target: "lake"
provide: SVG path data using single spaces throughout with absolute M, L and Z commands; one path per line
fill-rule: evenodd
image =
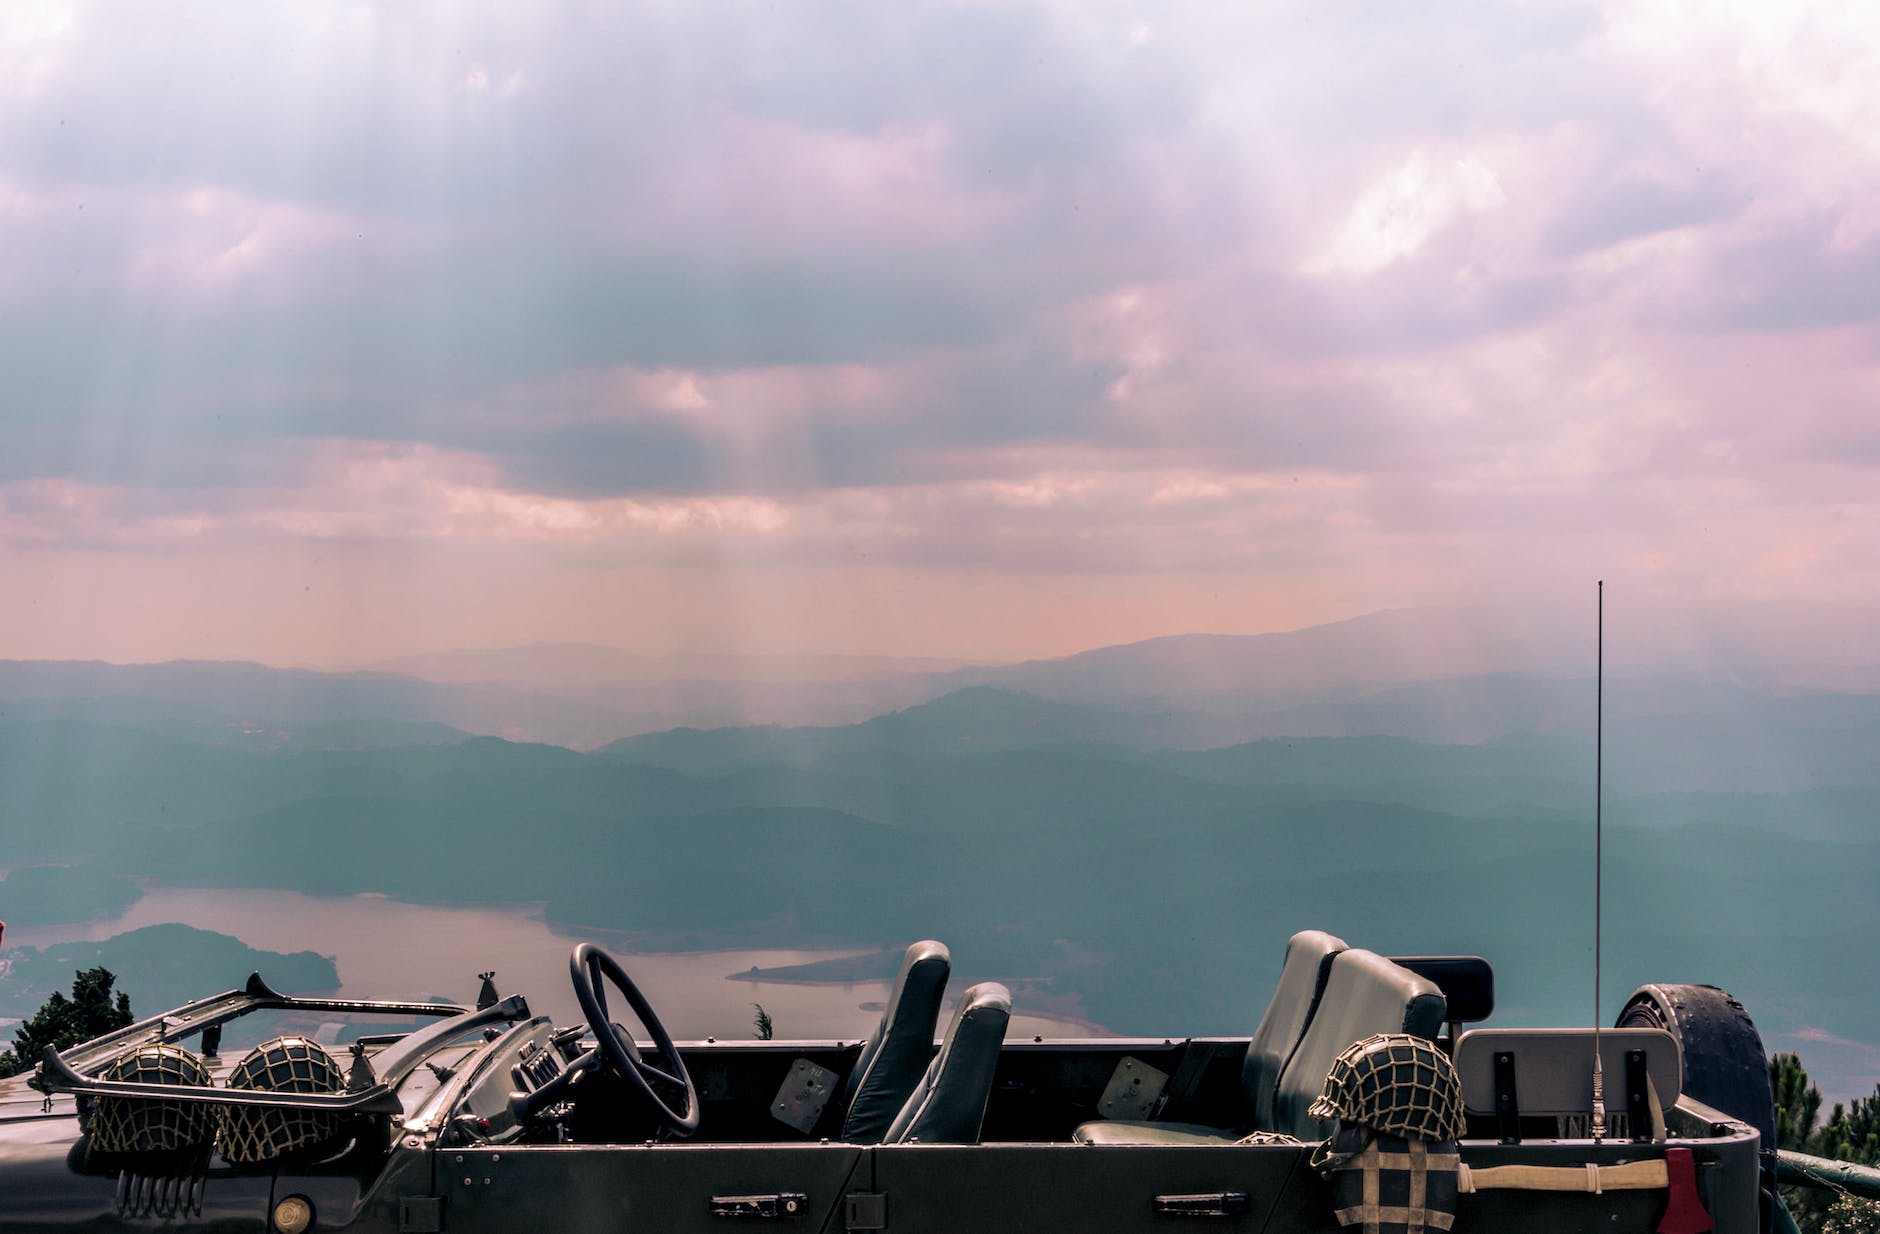
M 235 936 L 253 948 L 279 952 L 314 951 L 335 959 L 345 997 L 406 999 L 433 996 L 473 1003 L 479 987 L 477 973 L 494 969 L 500 992 L 525 994 L 533 1010 L 566 1024 L 581 1019 L 569 981 L 568 956 L 576 941 L 594 941 L 614 951 L 675 1038 L 752 1037 L 753 1003 L 763 1003 L 780 1039 L 859 1038 L 871 1033 L 890 989 L 888 980 L 808 984 L 727 978 L 751 969 L 808 963 L 874 949 L 866 944 L 837 949 L 748 949 L 677 953 L 636 953 L 619 937 L 592 930 L 566 936 L 547 925 L 537 904 L 441 905 L 409 903 L 371 894 L 321 898 L 286 891 L 146 886 L 144 897 L 119 915 L 74 925 L 8 929 L 6 945 L 41 948 L 60 941 L 97 940 L 150 925 L 175 922 Z M 1084 1036 L 1097 1030 L 1083 1021 L 1024 1013 L 1015 1007 L 1011 1035 Z M 950 992 L 966 988 L 957 969 Z M 229 974 L 229 985 L 239 985 L 246 974 Z

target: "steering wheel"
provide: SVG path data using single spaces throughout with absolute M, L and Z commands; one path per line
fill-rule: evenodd
M 574 947 L 570 961 L 571 978 L 575 993 L 598 1044 L 599 1064 L 621 1076 L 648 1102 L 663 1125 L 677 1136 L 691 1136 L 699 1127 L 699 1103 L 694 1084 L 670 1036 L 618 961 L 611 954 L 587 942 Z M 608 1014 L 603 978 L 618 990 L 649 1033 L 658 1052 L 658 1067 L 642 1061 L 636 1039 Z M 683 1105 L 678 1109 L 652 1085 L 655 1081 L 675 1091 L 683 1090 Z

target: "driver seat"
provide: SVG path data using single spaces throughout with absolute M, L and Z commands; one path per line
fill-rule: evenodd
M 870 1040 L 865 1044 L 843 1089 L 844 1112 L 839 1139 L 852 1144 L 880 1144 L 918 1084 L 932 1057 L 938 1015 L 950 971 L 949 948 L 936 940 L 921 940 L 907 949 L 881 1020 Z

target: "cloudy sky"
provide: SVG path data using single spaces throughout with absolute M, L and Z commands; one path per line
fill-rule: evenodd
M 1542 4 L 662 3 L 643 5 L 97 5 L 13 0 L 0 39 L 0 656 L 142 659 L 187 655 L 333 665 L 422 650 L 574 639 L 649 651 L 759 649 L 1019 657 L 1179 631 L 1264 631 L 1445 598 L 1581 595 L 1599 575 L 1633 592 L 1725 604 L 1779 595 L 1819 604 L 1880 603 L 1880 11 L 1870 5 Z

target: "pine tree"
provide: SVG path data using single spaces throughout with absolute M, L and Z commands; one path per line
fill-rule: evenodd
M 1770 1059 L 1769 1067 L 1776 1108 L 1777 1147 L 1864 1165 L 1880 1164 L 1880 1087 L 1873 1096 L 1844 1105 L 1836 1102 L 1825 1124 L 1817 1125 L 1822 1099 L 1795 1054 L 1777 1054 Z M 1783 1199 L 1798 1227 L 1807 1234 L 1880 1234 L 1880 1203 L 1812 1188 L 1787 1186 L 1782 1188 Z
M 1776 1126 L 1778 1147 L 1806 1151 L 1815 1130 L 1822 1100 L 1821 1091 L 1810 1083 L 1798 1055 L 1778 1053 L 1770 1059 L 1770 1076 L 1776 1110 Z
M 132 1019 L 129 996 L 119 991 L 113 1001 L 114 974 L 102 966 L 76 972 L 71 997 L 55 991 L 34 1016 L 16 1028 L 14 1050 L 0 1054 L 0 1076 L 10 1075 L 36 1066 L 47 1044 L 61 1050 L 130 1024 Z

